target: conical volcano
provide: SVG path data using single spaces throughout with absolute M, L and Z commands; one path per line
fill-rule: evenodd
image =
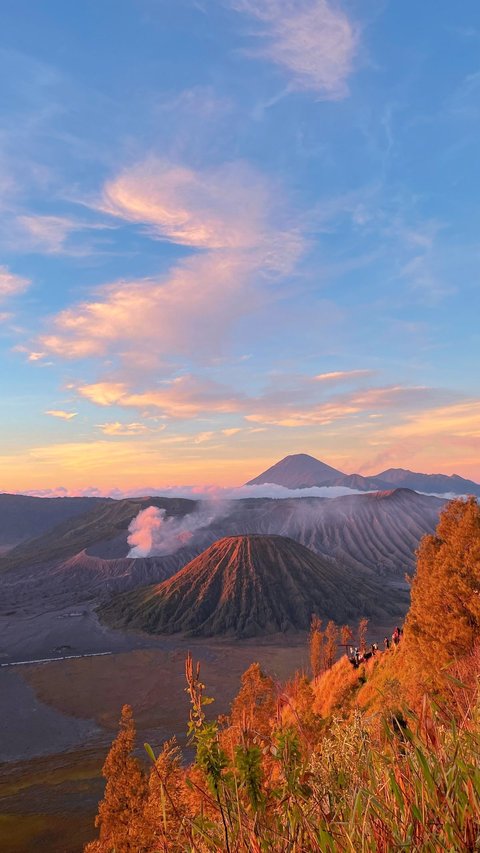
M 272 483 L 281 485 L 291 489 L 330 485 L 345 476 L 342 472 L 307 454 L 294 454 L 284 458 L 250 481 L 245 485 L 257 485 L 267 483 Z
M 171 578 L 162 583 L 118 596 L 99 611 L 103 619 L 114 626 L 138 628 L 153 633 L 169 633 L 182 632 L 190 635 L 251 637 L 309 628 L 312 614 L 341 623 L 366 615 L 370 616 L 382 613 L 378 602 L 389 596 L 376 581 L 355 575 L 333 561 L 319 556 L 297 542 L 282 536 L 247 535 L 223 538 L 212 545 Z

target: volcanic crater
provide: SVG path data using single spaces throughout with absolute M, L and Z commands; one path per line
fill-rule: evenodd
M 163 582 L 116 596 L 99 610 L 101 618 L 112 626 L 136 628 L 153 633 L 184 633 L 191 636 L 232 636 L 243 638 L 309 629 L 312 614 L 341 623 L 363 616 L 380 616 L 393 611 L 400 605 L 398 590 L 394 597 L 367 574 L 356 575 L 333 560 L 320 556 L 290 538 L 276 535 L 244 535 L 221 538 L 171 578 Z

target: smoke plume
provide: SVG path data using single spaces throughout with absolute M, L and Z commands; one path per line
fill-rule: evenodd
M 139 512 L 130 524 L 128 542 L 130 546 L 129 558 L 172 555 L 189 542 L 197 531 L 208 526 L 215 521 L 228 515 L 231 510 L 231 505 L 227 501 L 218 502 L 204 502 L 201 508 L 185 516 L 167 516 L 166 510 L 151 506 Z

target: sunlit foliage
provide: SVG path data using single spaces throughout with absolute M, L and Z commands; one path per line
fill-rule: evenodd
M 480 634 L 480 508 L 476 499 L 472 497 L 467 500 L 458 499 L 449 503 L 442 514 L 435 534 L 423 538 L 418 551 L 417 570 L 412 585 L 411 607 L 406 621 L 405 638 L 411 666 L 415 671 L 415 676 L 426 686 L 444 687 L 449 665 L 471 655 Z
M 254 664 L 247 670 L 229 716 L 217 720 L 206 715 L 209 703 L 198 667 L 189 655 L 185 669 L 191 707 L 188 731 L 195 758 L 191 765 L 183 768 L 177 743 L 169 741 L 157 757 L 147 746 L 151 764 L 147 780 L 133 757 L 134 731 L 130 711 L 123 709 L 120 733 L 104 766 L 108 786 L 97 817 L 99 840 L 87 846 L 88 853 L 149 853 L 226 851 L 230 853 L 294 853 L 352 851 L 363 853 L 473 851 L 480 850 L 480 713 L 479 690 L 480 662 L 480 615 L 477 601 L 479 577 L 479 510 L 475 501 L 455 501 L 443 514 L 435 537 L 429 537 L 420 545 L 418 573 L 412 587 L 412 604 L 405 637 L 400 643 L 354 668 L 345 655 L 333 663 L 339 630 L 331 622 L 324 633 L 318 618 L 312 621 L 310 647 L 313 681 L 300 674 L 281 686 Z M 366 619 L 359 624 L 359 645 L 366 647 Z M 344 627 L 340 639 L 347 645 L 352 633 Z

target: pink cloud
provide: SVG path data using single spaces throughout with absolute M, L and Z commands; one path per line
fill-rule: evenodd
M 233 7 L 260 21 L 263 25 L 262 34 L 265 46 L 252 53 L 262 56 L 280 66 L 288 73 L 295 88 L 311 90 L 327 99 L 343 98 L 348 92 L 347 81 L 352 71 L 358 44 L 358 33 L 352 22 L 339 6 L 326 0 L 232 0 Z
M 406 417 L 413 408 L 424 407 L 429 400 L 432 406 L 442 397 L 442 393 L 430 388 L 401 386 L 374 387 L 353 391 L 346 394 L 332 396 L 326 400 L 317 403 L 312 390 L 308 396 L 308 389 L 313 383 L 305 378 L 302 391 L 304 399 L 303 403 L 297 398 L 276 393 L 267 394 L 262 398 L 258 398 L 251 412 L 245 416 L 248 421 L 287 427 L 298 427 L 314 425 L 324 425 L 358 415 L 367 415 L 366 427 L 375 426 L 369 414 L 379 415 L 375 410 L 372 414 L 371 409 L 379 409 L 390 414 L 397 413 L 397 417 Z
M 45 414 L 56 418 L 61 419 L 68 421 L 76 417 L 78 413 L 76 412 L 69 412 L 62 410 L 46 410 Z
M 202 413 L 226 414 L 240 411 L 243 404 L 242 395 L 231 392 L 228 388 L 210 380 L 187 375 L 163 382 L 155 388 L 141 392 L 131 391 L 125 383 L 110 382 L 102 382 L 79 386 L 77 390 L 80 395 L 92 402 L 102 406 L 116 405 L 127 408 L 158 411 L 170 418 L 181 419 L 193 418 Z
M 270 189 L 266 181 L 244 163 L 233 163 L 200 172 L 153 157 L 126 170 L 105 186 L 102 210 L 126 220 L 150 225 L 158 236 L 179 244 L 205 249 L 251 249 L 257 247 L 266 237 L 268 212 L 271 205 Z
M 345 381 L 355 380 L 359 378 L 373 375 L 373 371 L 358 369 L 357 370 L 343 371 L 335 371 L 318 374 L 314 377 L 317 382 L 328 382 L 337 383 Z
M 40 339 L 38 348 L 65 358 L 87 358 L 120 351 L 131 362 L 145 362 L 145 353 L 155 353 L 157 357 L 220 355 L 230 339 L 232 328 L 242 316 L 255 311 L 271 295 L 266 286 L 271 277 L 290 272 L 304 248 L 303 236 L 291 224 L 279 190 L 245 163 L 232 163 L 202 172 L 151 158 L 121 173 L 105 187 L 100 209 L 125 220 L 147 225 L 152 236 L 195 248 L 198 253 L 175 265 L 165 277 L 131 281 L 119 281 L 99 288 L 91 299 L 62 311 L 51 321 L 49 330 Z
M 213 416 L 235 414 L 251 424 L 290 427 L 322 426 L 363 415 L 362 429 L 377 429 L 376 421 L 384 415 L 397 418 L 400 424 L 410 417 L 415 409 L 425 408 L 428 403 L 433 407 L 442 399 L 442 392 L 421 386 L 391 386 L 356 389 L 342 394 L 325 393 L 324 383 L 318 381 L 316 376 L 277 376 L 274 383 L 264 392 L 254 397 L 207 378 L 187 374 L 176 378 L 165 380 L 143 390 L 135 389 L 125 382 L 107 381 L 79 385 L 75 388 L 79 395 L 100 406 L 116 406 L 135 409 L 147 417 L 153 414 L 176 420 L 190 419 L 206 415 Z M 219 435 L 230 437 L 241 431 L 240 425 L 220 430 Z M 216 433 L 209 430 L 200 435 L 210 438 Z
M 52 321 L 50 332 L 41 337 L 40 342 L 44 350 L 69 359 L 99 356 L 119 349 L 130 356 L 137 350 L 140 356 L 147 351 L 154 352 L 157 356 L 194 355 L 198 356 L 220 351 L 228 340 L 232 323 L 239 317 L 254 310 L 260 300 L 252 286 L 252 269 L 250 263 L 237 254 L 218 252 L 189 258 L 174 268 L 165 279 L 119 282 L 101 288 L 96 298 L 60 312 Z
M 5 266 L 0 266 L 0 300 L 6 299 L 20 294 L 26 291 L 30 287 L 31 282 L 28 278 L 22 277 L 13 273 Z
M 138 422 L 124 423 L 118 421 L 114 422 L 109 422 L 97 425 L 105 435 L 112 436 L 136 436 L 151 432 L 151 429 L 145 424 Z M 157 430 L 166 428 L 163 426 L 161 427 L 157 427 Z
M 347 404 L 323 403 L 325 404 L 307 406 L 302 409 L 289 408 L 275 410 L 271 409 L 247 415 L 246 419 L 251 422 L 268 424 L 287 427 L 299 427 L 313 425 L 326 425 L 334 421 L 345 418 L 359 412 L 358 407 Z

